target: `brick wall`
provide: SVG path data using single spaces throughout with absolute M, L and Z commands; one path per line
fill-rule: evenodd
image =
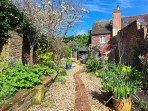
M 126 27 L 119 31 L 118 36 L 118 44 L 119 54 L 119 58 L 123 64 L 124 62 L 125 64 L 134 66 L 138 65 L 139 61 L 139 60 L 138 56 L 143 53 L 144 45 L 144 28 L 141 27 L 138 22 L 136 22 L 136 21 L 132 23 Z
M 100 36 L 105 36 L 106 38 L 106 42 L 108 42 L 110 40 L 111 34 L 106 34 L 102 35 L 92 35 L 91 38 L 91 45 L 92 43 L 94 47 L 95 46 L 99 44 L 100 44 Z
M 120 10 L 114 10 L 113 13 L 113 17 L 112 22 L 113 20 L 113 26 L 112 35 L 115 36 L 116 36 L 118 32 L 121 28 L 121 14 Z
M 19 34 L 13 31 L 9 31 L 10 35 L 10 37 L 8 39 L 4 40 L 1 38 L 0 45 L 1 43 L 0 48 L 0 56 L 5 58 L 6 59 L 13 60 L 17 60 L 22 61 L 22 43 L 23 39 L 18 35 Z

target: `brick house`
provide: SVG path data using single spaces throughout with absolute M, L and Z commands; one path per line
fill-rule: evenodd
M 112 14 L 113 16 L 114 17 L 110 20 L 107 20 L 95 21 L 91 32 L 91 45 L 94 46 L 100 46 L 100 48 L 99 49 L 102 54 L 108 53 L 109 58 L 113 60 L 114 59 L 118 61 L 120 60 L 124 63 L 131 65 L 137 64 L 139 62 L 135 63 L 135 62 L 140 54 L 144 54 L 148 53 L 148 48 L 146 40 L 148 35 L 148 14 L 139 15 L 127 17 L 121 17 L 121 12 L 119 8 L 119 6 L 117 6 L 116 10 L 114 10 Z

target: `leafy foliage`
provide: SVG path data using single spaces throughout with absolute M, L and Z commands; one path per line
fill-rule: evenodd
M 98 60 L 94 59 L 90 58 L 92 59 L 88 59 L 86 63 L 86 65 L 87 71 L 91 72 L 95 72 L 96 71 L 100 68 L 101 68 L 101 62 Z
M 72 49 L 73 47 L 74 46 L 70 44 L 75 43 L 76 43 L 78 47 L 88 47 L 89 37 L 89 35 L 88 34 L 84 34 L 82 35 L 72 36 L 65 38 L 64 37 L 64 42 L 67 43 L 69 43 L 69 47 L 70 45 Z
M 58 76 L 55 80 L 55 82 L 61 82 L 66 81 L 66 79 L 60 76 Z
M 78 48 L 78 46 L 76 42 L 74 41 L 70 41 L 66 44 L 74 51 L 76 51 Z
M 64 52 L 65 54 L 66 59 L 67 58 L 70 58 L 71 56 L 71 48 L 68 46 L 67 46 Z
M 72 60 L 69 58 L 67 58 L 66 61 L 66 65 L 70 65 L 71 67 L 72 63 Z
M 124 99 L 124 100 L 129 96 L 133 94 L 135 95 L 136 94 L 136 90 L 138 86 L 140 86 L 142 81 L 141 72 L 139 72 L 135 69 L 128 66 L 122 65 L 124 64 L 119 64 L 117 65 L 113 62 L 109 62 L 111 63 L 104 64 L 103 68 L 99 71 L 99 77 L 103 78 L 102 79 L 102 89 L 106 91 L 112 92 L 112 93 L 114 97 L 115 98 L 120 99 Z
M 26 64 L 27 65 L 24 65 L 18 62 L 16 62 L 12 64 L 10 68 L 6 68 L 0 76 L 0 100 L 2 101 L 8 98 L 13 94 L 20 89 L 29 88 L 33 87 L 34 85 L 41 84 L 41 80 L 42 70 L 41 71 L 40 67 L 34 67 L 30 68 L 30 66 Z
M 19 28 L 21 24 L 22 24 L 24 19 L 24 15 L 23 12 L 22 12 L 15 6 L 10 2 L 12 1 L 6 0 L 1 0 L 0 3 L 0 27 L 1 31 L 0 29 L 0 35 L 1 33 L 3 37 L 5 37 L 9 35 L 8 33 L 8 29 L 9 30 L 13 28 Z
M 14 87 L 18 89 L 25 88 L 29 88 L 33 86 L 34 85 L 40 84 L 41 83 L 41 79 L 40 78 L 42 74 L 41 70 L 40 69 L 36 67 L 30 68 L 30 66 L 26 64 L 27 65 L 20 64 L 19 62 L 15 62 L 11 68 L 8 68 L 3 71 L 3 75 L 5 75 L 8 81 L 8 83 L 9 83 Z
M 64 70 L 63 70 L 59 72 L 58 75 L 59 76 L 66 76 L 67 74 L 68 73 Z

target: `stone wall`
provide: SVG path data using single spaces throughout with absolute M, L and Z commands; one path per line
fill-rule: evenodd
M 119 60 L 121 60 L 121 62 L 127 64 L 125 65 L 130 65 L 135 66 L 139 64 L 139 60 L 138 56 L 143 53 L 144 45 L 144 37 L 145 35 L 144 28 L 136 21 L 132 23 L 118 32 L 118 44 L 119 56 Z
M 5 39 L 5 40 L 1 38 L 0 45 L 1 43 L 0 50 L 0 56 L 8 60 L 17 60 L 22 61 L 22 45 L 23 39 L 18 35 L 19 34 L 13 31 L 9 31 L 10 35 L 11 36 L 7 38 L 9 39 Z
M 92 43 L 94 47 L 95 46 L 99 44 L 100 44 L 100 37 L 101 35 L 94 35 L 96 36 L 92 35 L 91 38 L 91 45 Z M 103 36 L 105 36 L 106 38 L 106 43 L 110 40 L 111 34 L 104 34 Z

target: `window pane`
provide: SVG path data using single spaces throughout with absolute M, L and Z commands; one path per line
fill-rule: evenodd
M 100 38 L 100 43 L 106 43 L 106 37 L 102 36 Z

